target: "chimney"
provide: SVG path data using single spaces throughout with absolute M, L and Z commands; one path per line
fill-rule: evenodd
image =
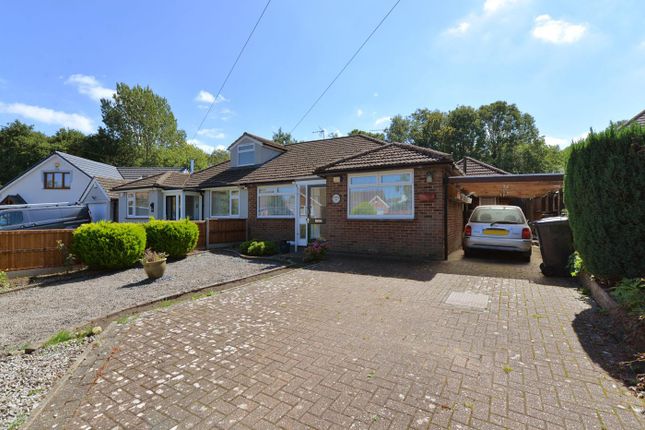
M 195 161 L 196 160 L 192 159 L 190 161 L 190 167 L 189 172 L 190 174 L 194 173 Z

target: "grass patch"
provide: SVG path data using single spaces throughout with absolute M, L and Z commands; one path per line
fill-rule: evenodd
M 16 430 L 20 428 L 26 421 L 27 419 L 27 415 L 25 414 L 20 414 L 8 425 L 7 430 Z
M 375 371 L 370 371 L 367 375 L 367 377 L 368 379 L 372 379 L 375 375 Z
M 60 343 L 66 342 L 75 338 L 75 336 L 70 332 L 66 330 L 62 330 L 55 334 L 47 340 L 43 346 L 48 347 L 56 345 Z
M 123 315 L 116 320 L 117 324 L 123 325 L 128 323 L 130 320 L 130 316 L 126 315 Z
M 531 317 L 535 319 L 540 320 L 540 319 L 546 317 L 543 315 L 539 314 L 535 313 L 537 314 L 532 314 Z
M 177 302 L 174 300 L 167 299 L 160 302 L 159 303 L 157 307 L 163 309 L 168 308 Z
M 215 296 L 217 293 L 213 291 L 209 291 L 205 292 L 192 295 L 191 298 L 193 300 L 198 300 L 204 298 Z
M 513 370 L 513 369 L 509 364 L 505 364 L 502 366 L 502 370 L 507 374 L 510 374 Z
M 26 394 L 29 396 L 33 396 L 42 393 L 44 390 L 44 388 L 37 388 L 31 390 Z

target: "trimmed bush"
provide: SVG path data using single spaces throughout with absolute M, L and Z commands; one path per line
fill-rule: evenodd
M 256 256 L 267 256 L 277 254 L 279 249 L 278 245 L 275 242 L 269 241 L 250 240 L 243 242 L 240 246 L 240 252 L 247 255 Z
M 645 274 L 645 173 L 645 127 L 635 126 L 618 130 L 614 125 L 599 133 L 590 133 L 586 139 L 573 145 L 567 165 L 565 179 L 565 203 L 567 207 L 575 246 L 590 273 L 605 278 L 640 277 Z
M 195 249 L 199 236 L 199 229 L 196 224 L 186 219 L 178 221 L 164 221 L 152 219 L 144 225 L 147 237 L 147 243 L 146 247 L 158 252 L 166 253 L 170 258 L 182 258 Z
M 73 235 L 72 248 L 74 254 L 83 262 L 92 268 L 105 269 L 120 269 L 132 267 L 137 263 L 144 253 L 146 242 L 146 235 L 144 227 L 140 224 L 126 223 L 116 223 L 101 221 L 102 222 L 85 224 L 76 229 Z

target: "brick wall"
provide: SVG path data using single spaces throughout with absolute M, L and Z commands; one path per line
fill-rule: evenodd
M 251 184 L 248 188 L 248 221 L 247 225 L 248 231 L 248 238 L 253 239 L 279 241 L 284 240 L 293 241 L 295 237 L 295 219 L 257 219 L 257 187 Z
M 462 235 L 464 223 L 463 218 L 464 204 L 449 198 L 448 201 L 448 252 L 450 253 L 461 248 L 462 244 Z M 456 195 L 457 190 L 454 186 L 450 186 L 448 192 L 450 197 Z
M 347 218 L 347 175 L 336 175 L 342 178 L 341 183 L 333 183 L 333 176 L 327 178 L 327 237 L 333 250 L 338 251 L 371 254 L 398 255 L 443 259 L 444 255 L 443 182 L 442 177 L 446 168 L 442 166 L 428 168 L 419 168 L 414 170 L 415 218 L 411 220 L 351 220 Z M 421 201 L 420 197 L 422 193 L 434 193 L 434 201 Z M 341 198 L 340 203 L 335 204 L 331 201 L 333 194 L 339 194 Z M 433 175 L 433 182 L 428 183 L 425 178 L 430 170 Z

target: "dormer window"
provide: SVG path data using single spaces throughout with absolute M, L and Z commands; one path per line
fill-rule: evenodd
M 242 166 L 251 165 L 255 164 L 255 145 L 251 143 L 252 144 L 242 144 L 237 147 L 238 157 L 238 166 Z

